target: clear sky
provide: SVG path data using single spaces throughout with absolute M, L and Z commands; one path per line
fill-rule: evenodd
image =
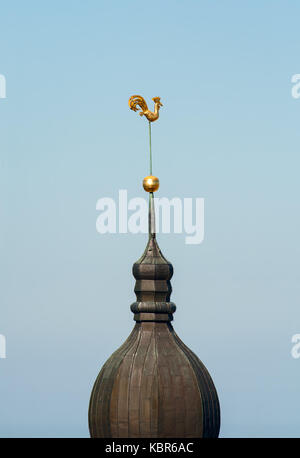
M 205 238 L 200 245 L 186 245 L 183 234 L 160 235 L 158 239 L 163 252 L 174 266 L 172 300 L 178 305 L 173 325 L 181 338 L 203 361 L 211 373 L 219 394 L 222 414 L 221 437 L 298 437 L 300 422 L 300 359 L 291 358 L 292 334 L 300 333 L 299 282 L 299 180 L 300 100 L 291 97 L 292 76 L 300 72 L 299 3 L 292 1 L 120 1 L 55 1 L 2 1 L 0 9 L 0 73 L 6 77 L 7 99 L 0 99 L 0 205 L 1 227 L 0 295 L 0 332 L 7 340 L 7 359 L 0 359 L 1 437 L 88 437 L 87 415 L 90 391 L 102 364 L 129 334 L 134 323 L 129 307 L 134 300 L 132 265 L 141 255 L 147 239 L 146 234 L 99 234 L 96 230 L 96 201 L 103 196 L 117 198 L 119 189 L 127 189 L 129 197 L 146 197 L 140 183 L 147 173 L 147 123 L 128 109 L 127 100 L 133 94 L 143 94 L 148 100 L 159 95 L 163 103 L 159 121 L 153 125 L 153 171 L 161 181 L 159 196 L 205 198 Z

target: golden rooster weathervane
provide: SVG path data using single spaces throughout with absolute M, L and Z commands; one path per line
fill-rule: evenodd
M 159 116 L 159 110 L 161 106 L 163 106 L 161 102 L 160 101 L 160 97 L 156 97 L 152 98 L 155 104 L 154 108 L 154 112 L 150 111 L 145 100 L 142 96 L 136 95 L 132 95 L 134 96 L 131 96 L 128 103 L 131 110 L 135 111 L 135 112 L 139 110 L 140 109 L 136 107 L 140 107 L 141 111 L 139 112 L 140 116 L 145 116 L 149 122 L 153 122 L 157 120 Z
M 159 116 L 159 111 L 161 106 L 163 106 L 160 101 L 160 97 L 154 97 L 153 100 L 155 105 L 154 108 L 154 112 L 150 111 L 145 100 L 142 96 L 138 95 L 134 95 L 129 98 L 128 104 L 131 110 L 135 111 L 135 112 L 141 109 L 140 116 L 145 116 L 149 122 L 149 134 L 150 168 L 150 175 L 144 178 L 143 182 L 143 186 L 146 192 L 150 193 L 150 205 L 153 205 L 153 192 L 157 191 L 159 187 L 159 179 L 152 175 L 152 157 L 151 134 L 151 123 L 157 120 Z

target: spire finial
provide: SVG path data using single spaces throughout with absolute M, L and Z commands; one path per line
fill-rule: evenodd
M 158 111 L 156 119 L 149 119 L 150 149 L 150 176 L 144 179 L 144 188 L 149 194 L 149 239 L 143 254 L 133 266 L 133 274 L 136 280 L 135 287 L 136 301 L 130 306 L 136 323 L 129 337 L 111 356 L 103 366 L 94 384 L 89 407 L 89 426 L 91 436 L 101 438 L 158 438 L 217 438 L 220 426 L 220 411 L 217 392 L 206 368 L 193 352 L 179 339 L 171 323 L 176 307 L 170 300 L 173 269 L 172 265 L 163 255 L 158 245 L 155 235 L 153 192 L 158 189 L 158 179 L 152 176 L 151 136 L 151 122 L 158 118 Z M 132 96 L 129 101 L 130 106 L 135 112 L 138 104 L 143 110 L 142 115 L 147 117 L 143 99 L 139 96 Z
M 143 187 L 145 191 L 149 193 L 149 236 L 155 236 L 155 219 L 154 198 L 153 193 L 157 191 L 159 187 L 159 179 L 152 174 L 152 151 L 151 128 L 151 123 L 157 120 L 159 116 L 159 110 L 162 105 L 160 101 L 160 97 L 155 97 L 152 99 L 155 103 L 155 107 L 154 112 L 150 111 L 145 100 L 142 96 L 138 95 L 134 95 L 129 98 L 128 104 L 131 110 L 135 111 L 141 110 L 139 114 L 146 117 L 149 123 L 149 151 L 150 175 L 146 176 L 143 181 Z

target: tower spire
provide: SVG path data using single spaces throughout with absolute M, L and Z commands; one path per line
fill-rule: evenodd
M 117 438 L 187 438 L 218 437 L 220 424 L 220 411 L 217 393 L 212 380 L 206 368 L 193 352 L 179 339 L 171 324 L 176 307 L 170 300 L 172 289 L 170 280 L 173 274 L 173 266 L 163 255 L 156 240 L 154 198 L 154 192 L 159 188 L 159 179 L 153 176 L 150 167 L 150 175 L 143 180 L 143 187 L 149 194 L 149 233 L 148 242 L 143 254 L 133 266 L 133 274 L 136 280 L 135 287 L 136 300 L 131 306 L 131 310 L 134 314 L 135 325 L 130 335 L 121 347 L 115 351 L 104 365 L 95 382 L 91 396 L 89 410 L 89 429 L 92 437 Z M 154 98 L 155 106 L 154 113 L 150 112 L 144 99 L 140 96 L 132 96 L 129 100 L 129 107 L 136 112 L 138 105 L 150 123 L 158 119 L 158 112 L 161 105 L 159 96 Z M 152 153 L 150 145 L 150 165 Z
M 149 217 L 148 215 L 149 220 L 148 224 L 149 228 L 149 236 L 154 237 L 156 236 L 156 230 L 155 215 L 155 211 L 154 196 L 152 192 L 149 195 Z

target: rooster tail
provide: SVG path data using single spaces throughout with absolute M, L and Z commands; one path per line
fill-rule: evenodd
M 139 114 L 142 115 L 146 110 L 147 112 L 148 108 L 147 104 L 145 100 L 142 96 L 136 95 L 132 95 L 134 96 L 131 96 L 128 103 L 131 110 L 136 111 L 138 111 L 139 107 L 143 111 Z

